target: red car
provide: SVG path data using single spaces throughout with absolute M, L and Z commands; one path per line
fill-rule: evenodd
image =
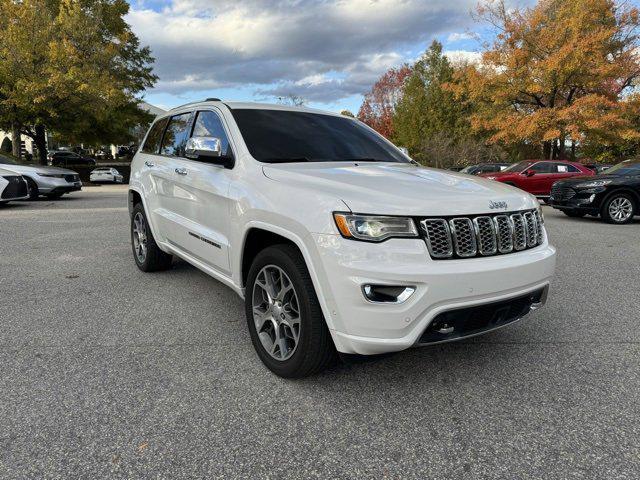
M 480 175 L 486 178 L 515 186 L 520 188 L 540 198 L 548 198 L 553 184 L 559 180 L 576 176 L 590 176 L 594 175 L 594 171 L 579 163 L 562 160 L 527 160 L 514 164 L 501 172 L 482 174 Z

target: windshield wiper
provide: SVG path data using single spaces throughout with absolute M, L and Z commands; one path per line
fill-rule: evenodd
M 263 162 L 272 163 L 283 163 L 304 162 L 308 162 L 313 161 L 306 157 L 273 157 L 275 158 L 270 158 L 262 159 Z

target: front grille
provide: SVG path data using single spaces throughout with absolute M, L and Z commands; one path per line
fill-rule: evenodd
M 434 259 L 466 258 L 510 253 L 534 247 L 544 242 L 544 235 L 542 218 L 537 209 L 510 214 L 482 215 L 473 217 L 429 218 L 421 220 L 420 224 L 430 255 Z
M 69 183 L 73 183 L 79 181 L 79 175 L 69 174 L 68 174 L 64 176 L 65 180 Z
M 569 187 L 556 183 L 552 187 L 550 195 L 554 200 L 559 201 L 566 201 L 572 198 L 576 195 L 576 191 Z
M 28 187 L 26 181 L 20 176 L 4 176 L 3 178 L 9 182 L 7 186 L 4 189 L 0 198 L 5 199 L 9 199 L 26 197 L 28 194 Z

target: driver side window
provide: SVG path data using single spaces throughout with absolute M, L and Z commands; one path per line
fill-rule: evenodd
M 530 169 L 527 170 L 532 170 L 536 172 L 537 174 L 546 173 L 552 173 L 552 166 L 553 165 L 548 162 L 539 162 L 528 168 Z
M 214 111 L 198 111 L 192 134 L 193 137 L 197 136 L 214 137 L 220 139 L 221 143 L 221 151 L 223 157 L 231 157 L 232 154 L 229 141 L 219 116 Z

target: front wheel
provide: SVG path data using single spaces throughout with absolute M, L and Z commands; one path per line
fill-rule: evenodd
M 563 209 L 562 211 L 566 216 L 574 218 L 581 218 L 585 216 L 586 214 L 587 213 L 579 210 L 571 210 Z
M 295 247 L 288 245 L 276 245 L 265 249 L 257 255 L 250 269 L 246 285 L 245 306 L 248 326 L 252 342 L 262 362 L 274 373 L 284 378 L 300 378 L 316 373 L 326 368 L 336 357 L 335 348 L 326 324 L 308 271 L 302 255 Z
M 636 202 L 628 193 L 620 193 L 613 195 L 606 200 L 602 206 L 601 215 L 606 222 L 616 224 L 623 224 L 630 223 L 636 213 Z

